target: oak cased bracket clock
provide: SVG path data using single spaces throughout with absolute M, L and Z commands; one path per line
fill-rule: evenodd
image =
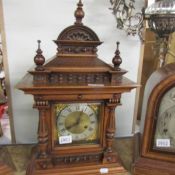
M 159 69 L 153 73 L 147 82 L 145 89 L 144 99 L 142 111 L 142 125 L 141 140 L 142 140 L 140 156 L 136 160 L 134 164 L 133 173 L 135 175 L 175 175 L 175 63 L 171 63 Z
M 120 68 L 121 61 L 119 49 L 119 43 L 117 43 L 117 48 L 116 53 L 112 61 L 113 65 L 106 64 L 97 57 L 97 46 L 101 44 L 97 35 L 88 27 L 83 25 L 82 20 L 84 16 L 83 5 L 80 0 L 78 4 L 75 13 L 76 22 L 62 31 L 55 42 L 58 47 L 57 53 L 50 61 L 46 63 L 40 47 L 40 41 L 38 41 L 38 48 L 37 53 L 34 59 L 36 66 L 35 70 L 30 70 L 18 85 L 18 88 L 26 93 L 34 95 L 34 107 L 38 109 L 39 113 L 38 136 L 38 143 L 36 148 L 32 152 L 32 157 L 29 165 L 27 169 L 27 175 L 39 174 L 56 175 L 79 175 L 118 174 L 126 171 L 119 162 L 117 152 L 113 151 L 112 147 L 115 131 L 115 109 L 120 103 L 121 94 L 129 91 L 137 86 L 136 84 L 123 76 L 127 72 Z

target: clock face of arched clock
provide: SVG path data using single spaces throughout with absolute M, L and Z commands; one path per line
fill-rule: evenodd
M 98 141 L 99 137 L 99 119 L 100 103 L 72 103 L 68 104 L 58 104 L 55 106 L 56 110 L 56 123 L 58 139 L 60 144 L 64 143 L 64 140 L 68 139 L 68 142 L 65 142 L 66 143 L 95 143 Z
M 165 93 L 161 99 L 161 100 L 157 115 L 157 120 L 155 133 L 154 138 L 154 144 L 153 148 L 156 149 L 165 151 L 170 152 L 168 151 L 175 152 L 175 87 L 173 87 Z

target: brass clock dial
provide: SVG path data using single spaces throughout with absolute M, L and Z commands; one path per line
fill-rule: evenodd
M 161 100 L 158 112 L 158 119 L 156 124 L 156 128 L 154 142 L 154 148 L 159 149 L 166 151 L 172 150 L 170 151 L 175 151 L 175 87 L 167 91 L 163 96 Z M 158 141 L 163 142 L 159 145 Z
M 57 123 L 57 125 L 58 137 L 65 136 L 71 136 L 73 142 L 84 141 L 90 141 L 97 140 L 98 138 L 98 119 L 100 104 L 86 103 L 74 103 L 70 104 L 60 104 L 56 105 Z

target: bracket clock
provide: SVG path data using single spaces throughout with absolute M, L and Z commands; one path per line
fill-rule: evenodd
M 139 158 L 135 161 L 134 170 L 134 175 L 175 175 L 175 64 L 173 63 L 159 69 L 151 75 L 146 85 L 144 97 L 144 101 L 142 111 L 142 122 L 144 125 L 141 138 L 142 136 L 141 154 Z
M 56 55 L 51 60 L 46 63 L 40 47 L 40 41 L 38 41 L 38 49 L 34 61 L 36 65 L 35 69 L 29 71 L 18 85 L 18 88 L 26 93 L 34 95 L 34 107 L 39 110 L 38 141 L 37 147 L 32 152 L 32 157 L 27 170 L 27 175 L 40 174 L 78 175 L 117 174 L 126 172 L 119 162 L 118 154 L 113 150 L 112 145 L 114 139 L 115 129 L 115 109 L 120 103 L 121 94 L 129 91 L 137 86 L 136 84 L 123 76 L 127 72 L 120 68 L 121 61 L 119 49 L 119 43 L 117 43 L 117 48 L 116 53 L 112 61 L 113 65 L 107 64 L 98 58 L 97 53 L 97 46 L 101 44 L 100 40 L 93 30 L 83 24 L 82 20 L 84 16 L 83 5 L 80 0 L 77 5 L 75 16 L 76 20 L 74 24 L 68 27 L 62 31 L 55 42 L 58 47 Z

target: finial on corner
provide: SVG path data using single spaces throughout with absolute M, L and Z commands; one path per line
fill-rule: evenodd
M 117 48 L 115 54 L 115 55 L 112 61 L 114 65 L 114 70 L 118 71 L 122 69 L 120 69 L 120 65 L 122 62 L 122 58 L 121 60 L 119 48 L 120 42 L 115 43 L 117 44 Z
M 45 57 L 41 54 L 43 53 L 40 47 L 41 41 L 40 40 L 36 41 L 38 42 L 38 48 L 36 52 L 37 53 L 35 57 L 34 56 L 34 61 L 37 66 L 35 69 L 37 71 L 43 71 L 44 70 L 43 65 L 45 62 Z
M 75 24 L 78 25 L 83 25 L 82 22 L 83 17 L 84 19 L 85 14 L 82 7 L 83 7 L 83 4 L 81 0 L 79 0 L 78 5 L 77 3 L 77 8 L 74 14 L 76 19 L 76 20 Z

